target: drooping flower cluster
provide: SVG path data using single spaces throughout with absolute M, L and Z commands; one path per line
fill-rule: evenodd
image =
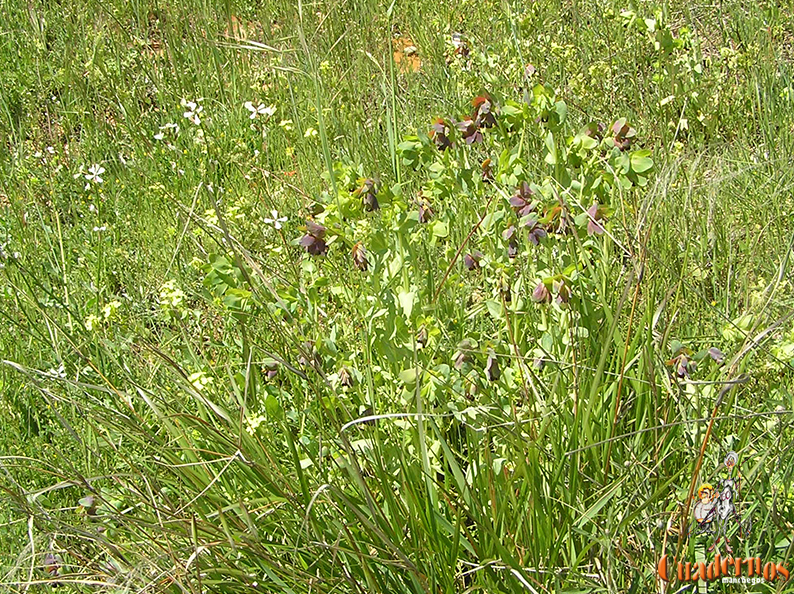
M 300 240 L 300 245 L 305 248 L 308 253 L 312 255 L 324 255 L 327 251 L 328 247 L 325 241 L 326 228 L 323 226 L 311 220 L 307 220 L 306 224 L 307 232 Z
M 535 211 L 538 205 L 538 201 L 534 199 L 534 192 L 526 181 L 523 181 L 516 190 L 515 194 L 510 198 L 509 203 L 519 217 L 526 216 Z
M 452 147 L 452 142 L 449 136 L 451 132 L 451 127 L 449 123 L 442 118 L 438 118 L 432 123 L 429 135 L 434 141 L 438 150 L 443 151 Z
M 367 178 L 365 179 L 359 180 L 360 186 L 353 191 L 353 196 L 361 198 L 362 206 L 366 211 L 371 212 L 379 209 L 380 207 L 377 197 L 378 185 L 375 179 Z
M 472 105 L 474 109 L 472 117 L 477 127 L 481 127 L 490 128 L 496 124 L 495 114 L 494 112 L 495 108 L 491 99 L 487 94 L 475 97 L 472 101 Z
M 367 272 L 369 264 L 367 256 L 367 252 L 365 248 L 360 241 L 353 246 L 352 252 L 352 256 L 354 264 L 361 272 Z
M 456 127 L 460 133 L 466 144 L 471 145 L 475 143 L 483 141 L 483 137 L 479 127 L 475 121 L 471 118 L 467 117 L 456 123 Z
M 491 98 L 487 94 L 476 97 L 472 100 L 473 111 L 471 116 L 465 116 L 459 121 L 452 120 L 448 121 L 438 117 L 432 124 L 429 135 L 434 141 L 438 150 L 443 151 L 452 147 L 454 143 L 450 136 L 451 130 L 455 127 L 466 144 L 470 146 L 477 143 L 483 142 L 482 128 L 490 128 L 496 124 L 495 107 Z M 483 179 L 491 171 L 483 165 Z
M 612 129 L 614 136 L 613 140 L 616 146 L 622 151 L 628 150 L 636 136 L 636 130 L 628 125 L 626 118 L 621 118 L 613 124 Z

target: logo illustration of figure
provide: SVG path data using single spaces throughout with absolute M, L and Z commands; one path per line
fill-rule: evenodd
M 698 490 L 698 501 L 695 505 L 693 514 L 697 523 L 697 532 L 702 533 L 713 532 L 712 524 L 717 512 L 717 493 L 711 484 L 707 483 L 700 486 Z
M 740 537 L 746 538 L 749 534 L 752 525 L 749 517 L 743 522 L 736 508 L 739 498 L 739 493 L 741 482 L 741 476 L 738 466 L 738 455 L 734 452 L 729 452 L 724 459 L 725 478 L 720 479 L 718 489 L 707 483 L 703 484 L 698 490 L 698 500 L 695 504 L 693 514 L 697 524 L 697 532 L 703 534 L 714 534 L 715 539 L 709 550 L 715 550 L 723 540 L 728 554 L 733 552 L 730 545 L 728 531 L 734 521 L 739 527 Z

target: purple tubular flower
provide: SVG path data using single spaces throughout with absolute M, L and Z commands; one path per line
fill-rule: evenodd
M 519 217 L 525 216 L 536 210 L 537 203 L 533 198 L 535 193 L 527 182 L 523 181 L 509 201 L 511 206 Z
M 587 227 L 588 235 L 593 235 L 595 234 L 600 235 L 604 234 L 605 230 L 603 226 L 598 221 L 603 219 L 603 216 L 599 208 L 598 203 L 594 203 L 587 211 L 588 217 L 588 223 Z
M 540 225 L 535 215 L 531 215 L 521 224 L 528 229 L 528 238 L 535 246 L 539 245 L 541 239 L 545 238 L 547 234 L 546 230 Z
M 299 244 L 306 249 L 307 252 L 312 255 L 322 255 L 326 253 L 327 249 L 327 245 L 324 239 L 326 229 L 327 228 L 309 219 L 306 223 L 307 233 L 300 239 Z
M 723 364 L 725 357 L 724 353 L 715 347 L 708 348 L 708 354 L 713 360 L 719 364 Z
M 467 253 L 464 258 L 464 263 L 467 269 L 471 271 L 476 270 L 480 268 L 480 262 L 483 257 L 482 253 L 478 251 L 474 251 L 470 253 Z
M 493 382 L 498 381 L 501 375 L 501 373 L 497 359 L 494 353 L 490 352 L 487 359 L 485 370 L 485 374 L 489 382 Z
M 517 231 L 515 226 L 511 224 L 503 231 L 502 236 L 508 243 L 508 257 L 513 260 L 518 254 L 518 250 Z
M 451 129 L 449 124 L 442 118 L 438 118 L 432 123 L 429 135 L 434 141 L 439 151 L 443 151 L 452 147 L 452 142 L 449 137 L 449 134 Z
M 551 294 L 544 282 L 541 281 L 536 287 L 533 292 L 532 297 L 533 300 L 538 303 L 547 303 L 551 302 Z
M 477 124 L 472 119 L 468 117 L 457 123 L 455 125 L 468 145 L 471 145 L 483 141 L 483 136 Z

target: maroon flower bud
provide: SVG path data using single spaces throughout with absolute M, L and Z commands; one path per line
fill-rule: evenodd
M 556 293 L 556 302 L 559 304 L 565 304 L 569 302 L 571 295 L 569 286 L 565 279 L 563 279 L 558 281 L 554 281 L 553 286 L 554 290 Z
M 465 339 L 458 344 L 458 348 L 453 358 L 455 362 L 454 365 L 455 369 L 460 370 L 465 364 L 471 360 L 470 353 L 476 345 L 470 339 Z
M 306 224 L 307 229 L 307 233 L 300 239 L 299 244 L 306 249 L 307 252 L 312 255 L 322 255 L 326 253 L 327 249 L 327 245 L 324 239 L 326 228 L 314 221 L 308 220 Z
M 418 348 L 420 349 L 425 347 L 427 343 L 428 339 L 428 333 L 426 328 L 423 325 L 417 333 L 416 338 L 416 343 Z
M 601 210 L 599 207 L 598 203 L 594 203 L 587 211 L 588 217 L 588 223 L 587 227 L 588 235 L 592 235 L 595 234 L 600 235 L 604 234 L 605 230 L 601 223 L 598 222 L 604 218 Z
M 494 176 L 492 160 L 490 158 L 484 160 L 482 164 L 482 181 L 486 183 L 490 183 L 494 180 Z
M 361 197 L 363 207 L 366 211 L 371 212 L 379 209 L 379 204 L 377 198 L 377 192 L 378 190 L 376 180 L 369 178 L 360 181 L 362 185 L 353 192 L 354 196 Z
M 347 367 L 343 367 L 339 370 L 338 374 L 340 385 L 347 388 L 351 388 L 353 385 L 353 379 L 351 374 Z
M 491 351 L 488 356 L 485 369 L 485 374 L 488 380 L 492 382 L 500 380 L 501 373 L 497 359 L 495 353 Z
M 429 135 L 434 141 L 438 149 L 443 152 L 445 150 L 452 147 L 452 142 L 449 137 L 450 131 L 451 129 L 449 124 L 442 118 L 437 118 L 431 126 L 431 129 Z
M 477 251 L 473 251 L 473 252 L 466 254 L 464 258 L 464 263 L 467 269 L 471 271 L 476 270 L 480 268 L 480 262 L 483 257 L 483 254 Z
M 492 102 L 491 98 L 486 94 L 475 97 L 472 101 L 473 110 L 472 118 L 478 127 L 492 127 L 496 124 L 495 113 L 496 109 Z
M 419 210 L 419 222 L 423 224 L 427 223 L 431 219 L 434 214 L 428 201 L 424 199 L 420 199 Z
M 353 260 L 354 264 L 360 271 L 365 272 L 368 270 L 368 265 L 367 252 L 363 245 L 359 242 L 353 246 L 352 253 Z
M 547 303 L 551 302 L 551 294 L 548 289 L 545 283 L 541 281 L 536 287 L 533 292 L 532 298 L 535 302 L 542 303 Z

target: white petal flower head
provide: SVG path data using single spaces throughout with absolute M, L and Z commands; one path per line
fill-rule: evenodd
M 100 175 L 106 171 L 100 164 L 95 164 L 88 168 L 88 174 L 85 175 L 85 179 L 89 182 L 94 183 L 103 183 L 103 179 Z
M 262 103 L 256 106 L 251 102 L 244 102 L 244 107 L 251 112 L 250 119 L 254 119 L 260 115 L 267 117 L 271 116 L 276 112 L 276 107 L 272 105 L 270 106 L 266 106 Z
M 156 134 L 152 137 L 156 140 L 161 141 L 164 139 L 164 133 L 160 132 Z
M 200 115 L 203 111 L 203 107 L 192 101 L 188 101 L 183 98 L 180 103 L 182 107 L 187 110 L 182 115 L 197 127 L 201 122 Z M 201 102 L 201 99 L 197 100 Z
M 278 217 L 279 213 L 275 210 L 271 211 L 272 218 L 264 218 L 263 220 L 266 224 L 271 225 L 277 230 L 282 228 L 282 223 L 284 223 L 288 220 L 287 217 Z

